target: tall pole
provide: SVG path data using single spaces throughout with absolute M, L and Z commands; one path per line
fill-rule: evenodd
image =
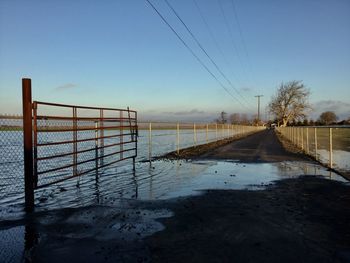
M 260 121 L 260 97 L 263 97 L 263 95 L 256 95 L 257 96 L 254 96 L 258 98 L 257 102 L 258 104 L 258 114 L 257 121 L 257 125 L 259 125 Z
M 23 118 L 23 138 L 24 144 L 23 142 L 24 150 L 24 167 L 25 199 L 25 210 L 28 212 L 32 212 L 34 209 L 34 188 L 33 165 L 33 152 L 32 150 L 33 146 L 32 123 L 32 108 L 31 85 L 31 79 L 24 78 L 22 81 L 22 96 Z

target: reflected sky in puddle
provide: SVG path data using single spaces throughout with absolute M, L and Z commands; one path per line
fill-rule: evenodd
M 303 175 L 314 175 L 321 176 L 328 179 L 344 182 L 349 182 L 342 177 L 315 163 L 303 162 L 260 163 L 240 163 L 232 161 L 196 161 L 191 163 L 192 177 L 188 177 L 186 182 L 181 181 L 176 188 L 168 189 L 171 190 L 161 194 L 156 198 L 164 199 L 194 194 L 200 190 L 213 189 L 232 189 L 237 190 L 242 189 L 255 190 L 259 190 L 272 183 L 277 180 L 297 177 Z
M 137 211 L 127 208 L 129 199 L 144 200 L 160 200 L 198 194 L 207 189 L 237 189 L 260 190 L 277 180 L 297 177 L 303 175 L 315 175 L 324 177 L 328 179 L 350 183 L 340 176 L 315 163 L 305 162 L 257 163 L 242 163 L 231 161 L 168 161 L 161 160 L 150 163 L 138 163 L 136 172 L 132 172 L 131 165 L 127 164 L 120 167 L 112 167 L 105 170 L 103 174 L 100 174 L 98 182 L 95 181 L 95 175 L 81 177 L 77 188 L 77 180 L 69 180 L 59 185 L 55 185 L 36 193 L 36 211 L 52 210 L 70 207 L 84 207 L 92 205 L 101 205 L 114 209 L 119 209 L 128 215 L 131 221 L 116 221 L 109 227 L 120 234 L 127 233 L 130 238 L 138 238 L 140 232 L 144 232 L 141 236 L 146 236 L 162 229 L 162 225 L 153 219 L 170 216 L 172 211 L 160 211 L 159 216 L 155 210 L 151 212 L 144 210 Z M 24 262 L 34 243 L 38 241 L 39 234 L 34 235 L 24 226 L 16 226 L 11 228 L 0 230 L 0 262 Z M 21 217 L 23 204 L 19 203 L 5 204 L 2 209 L 7 205 L 8 213 L 2 213 L 1 220 Z M 79 215 L 80 218 L 72 220 L 76 222 L 82 220 L 84 215 Z M 66 223 L 70 224 L 70 219 L 66 218 Z M 93 223 L 93 219 L 88 221 Z
M 98 204 L 120 207 L 124 199 L 151 200 L 159 200 L 197 194 L 204 189 L 241 189 L 258 190 L 276 180 L 296 177 L 302 175 L 315 175 L 338 181 L 348 182 L 340 176 L 315 163 L 305 162 L 255 163 L 242 163 L 231 161 L 189 161 L 179 160 L 173 161 L 159 160 L 151 163 L 137 163 L 136 172 L 133 172 L 130 162 L 118 167 L 110 167 L 99 174 L 99 180 L 95 181 L 95 175 L 87 175 L 77 179 L 73 179 L 36 191 L 36 211 L 41 211 L 72 207 L 81 207 Z M 23 214 L 23 199 L 15 202 L 1 202 L 0 220 L 15 218 Z M 79 186 L 76 185 L 79 180 Z

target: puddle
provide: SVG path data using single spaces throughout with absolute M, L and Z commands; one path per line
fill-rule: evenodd
M 19 227 L 15 227 L 8 229 L 0 231 L 0 262 L 7 263 L 23 262 L 24 260 L 25 237 L 24 239 L 25 231 L 25 227 L 23 226 L 17 226 Z
M 130 241 L 142 238 L 151 235 L 156 232 L 163 230 L 166 227 L 159 222 L 155 220 L 157 219 L 170 217 L 174 214 L 171 211 L 162 209 L 164 210 L 140 210 L 134 211 L 130 214 L 127 222 L 124 221 L 115 223 L 112 227 L 118 231 L 125 239 L 125 240 Z
M 201 190 L 214 189 L 239 189 L 260 190 L 278 180 L 297 177 L 303 175 L 313 175 L 343 182 L 350 184 L 347 180 L 317 164 L 308 162 L 252 163 L 240 163 L 232 161 L 163 161 L 159 160 L 151 163 L 138 163 L 135 173 L 128 165 L 106 169 L 97 182 L 94 175 L 81 178 L 79 188 L 74 180 L 69 180 L 61 184 L 50 187 L 36 193 L 36 211 L 42 212 L 48 210 L 37 219 L 38 223 L 44 228 L 48 227 L 55 238 L 49 242 L 54 243 L 58 240 L 81 239 L 94 239 L 107 243 L 111 240 L 119 240 L 118 248 L 122 251 L 132 242 L 146 237 L 165 228 L 157 219 L 173 216 L 170 210 L 151 210 L 131 207 L 129 200 L 161 200 L 185 196 L 201 194 Z M 8 229 L 0 230 L 0 262 L 24 262 L 29 258 L 35 245 L 39 242 L 45 242 L 49 237 L 28 226 L 18 226 Z M 18 202 L 13 204 L 5 204 L 2 208 L 7 214 L 2 212 L 0 220 L 22 217 L 23 204 Z M 79 208 L 77 209 L 61 209 L 63 208 Z M 60 249 L 59 243 L 56 249 Z
M 36 192 L 36 211 L 42 211 L 66 208 L 83 207 L 91 205 L 104 205 L 120 207 L 126 199 L 147 200 L 159 200 L 197 194 L 204 189 L 240 189 L 259 190 L 277 180 L 296 177 L 302 175 L 310 175 L 321 176 L 333 180 L 347 182 L 344 178 L 315 163 L 305 162 L 255 163 L 242 163 L 231 161 L 167 161 L 159 160 L 151 163 L 137 163 L 136 172 L 132 172 L 132 168 L 129 164 L 118 167 L 111 167 L 103 171 L 99 176 L 99 180 L 95 181 L 95 175 L 89 175 L 81 177 L 77 188 L 77 179 L 72 179 Z M 14 219 L 23 216 L 23 199 L 17 200 L 11 202 L 1 201 L 0 221 Z

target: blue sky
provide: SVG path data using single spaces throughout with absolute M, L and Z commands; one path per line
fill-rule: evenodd
M 263 94 L 262 109 L 266 105 L 282 81 L 301 80 L 311 91 L 310 100 L 316 111 L 310 116 L 315 117 L 323 110 L 335 110 L 341 118 L 350 117 L 350 2 L 346 0 L 303 0 L 298 1 L 276 0 L 213 0 L 209 1 L 195 0 L 205 20 L 209 26 L 208 30 L 193 0 L 168 0 L 239 93 L 235 91 L 216 70 L 163 0 L 150 0 L 212 72 L 217 76 L 235 98 L 229 95 L 203 68 L 144 0 L 90 1 L 86 0 L 34 1 L 0 0 L 0 113 L 21 113 L 21 77 L 32 77 L 33 97 L 36 100 L 96 106 L 121 107 L 129 106 L 139 111 L 143 119 L 199 120 L 212 119 L 219 111 L 255 113 L 257 104 L 254 95 Z M 235 5 L 236 17 L 231 3 Z

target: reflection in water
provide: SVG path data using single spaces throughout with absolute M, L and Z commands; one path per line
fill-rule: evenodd
M 97 177 L 93 174 L 82 177 L 77 188 L 75 179 L 65 181 L 60 184 L 54 185 L 36 192 L 36 211 L 51 209 L 74 207 L 79 207 L 96 204 L 111 205 L 118 206 L 122 199 L 137 199 L 146 200 L 163 199 L 196 194 L 203 189 L 256 189 L 252 186 L 268 184 L 276 180 L 304 175 L 318 175 L 335 180 L 346 181 L 336 174 L 331 172 L 315 163 L 305 162 L 256 163 L 239 163 L 231 161 L 194 161 L 190 162 L 181 160 L 169 161 L 158 160 L 151 163 L 136 163 L 136 168 L 134 172 L 131 164 L 127 163 L 121 166 L 109 168 L 99 172 Z M 22 211 L 23 204 L 17 201 L 17 203 L 1 203 L 4 212 L 0 213 L 0 217 L 8 219 L 8 216 L 14 216 Z
M 135 172 L 130 165 L 111 167 L 96 175 L 82 177 L 78 187 L 76 187 L 76 180 L 69 180 L 59 185 L 53 186 L 37 192 L 36 205 L 36 211 L 72 207 L 83 207 L 98 204 L 108 207 L 113 207 L 113 211 L 123 209 L 125 199 L 151 200 L 172 198 L 183 196 L 198 194 L 204 189 L 241 189 L 260 190 L 273 181 L 288 178 L 293 178 L 303 175 L 316 175 L 335 180 L 347 182 L 345 179 L 315 163 L 303 162 L 257 163 L 239 163 L 231 161 L 196 161 L 190 162 L 178 160 L 174 161 L 155 161 L 151 163 L 137 163 Z M 9 262 L 8 257 L 11 262 L 31 261 L 32 252 L 39 240 L 39 235 L 33 225 L 27 225 L 0 231 L 0 242 L 6 241 L 5 245 L 1 242 L 0 262 Z M 18 204 L 6 204 L 10 211 L 7 215 L 3 213 L 1 215 L 8 220 L 7 216 L 16 214 L 16 206 L 20 212 L 23 206 Z
M 136 169 L 133 169 L 133 180 L 135 189 L 135 193 L 133 197 L 133 198 L 138 199 L 138 183 L 136 173 Z
M 24 262 L 33 262 L 32 259 L 33 250 L 38 243 L 39 241 L 39 235 L 37 231 L 36 230 L 35 226 L 31 224 L 27 224 L 25 227 L 24 240 Z

